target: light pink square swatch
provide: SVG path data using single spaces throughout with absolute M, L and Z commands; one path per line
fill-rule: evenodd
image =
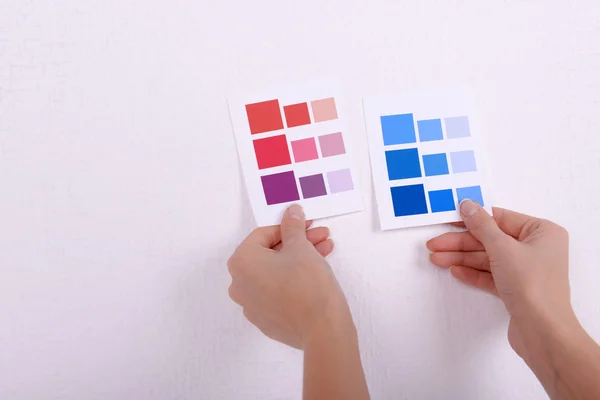
M 336 106 L 334 98 L 328 98 L 324 99 L 311 101 L 311 106 L 313 113 L 313 117 L 315 122 L 321 122 L 325 121 L 334 120 L 338 118 Z
M 302 162 L 317 159 L 318 155 L 316 145 L 314 138 L 309 138 L 291 142 L 295 162 Z
M 319 140 L 321 151 L 323 157 L 329 157 L 346 153 L 343 137 L 341 132 L 320 136 Z

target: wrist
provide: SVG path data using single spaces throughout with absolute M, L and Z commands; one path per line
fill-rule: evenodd
M 315 320 L 310 330 L 303 339 L 305 349 L 311 343 L 316 341 L 331 340 L 357 340 L 357 331 L 349 308 L 345 299 L 342 294 L 340 298 L 336 297 L 330 301 L 319 316 Z
M 530 307 L 528 312 L 512 317 L 509 338 L 513 348 L 522 359 L 533 369 L 545 367 L 554 364 L 555 352 L 561 350 L 561 346 L 566 343 L 578 340 L 586 334 L 570 305 L 561 308 L 557 307 L 552 310 L 545 308 Z

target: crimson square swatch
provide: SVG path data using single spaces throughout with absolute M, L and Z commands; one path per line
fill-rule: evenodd
M 280 204 L 300 200 L 297 186 L 295 176 L 293 171 L 286 172 L 263 176 L 261 178 L 264 193 L 267 205 Z
M 253 143 L 259 169 L 264 169 L 291 164 L 291 159 L 285 134 L 262 139 L 254 140 Z
M 300 184 L 302 190 L 303 198 L 306 199 L 325 195 L 327 194 L 324 180 L 322 174 L 318 174 L 299 178 Z
M 300 103 L 298 104 L 284 106 L 284 112 L 288 128 L 310 124 L 311 122 L 307 103 Z
M 245 106 L 251 133 L 252 134 L 256 134 L 283 129 L 283 122 L 279 105 L 279 101 L 276 99 L 257 103 L 249 104 Z

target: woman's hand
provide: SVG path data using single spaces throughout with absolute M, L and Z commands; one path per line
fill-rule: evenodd
M 516 352 L 524 357 L 527 346 L 522 336 L 533 316 L 538 316 L 561 324 L 574 322 L 575 318 L 571 307 L 568 271 L 568 234 L 565 229 L 549 221 L 536 218 L 495 207 L 493 219 L 481 206 L 467 199 L 461 205 L 461 214 L 468 232 L 459 232 L 447 233 L 429 241 L 426 246 L 432 251 L 431 258 L 432 263 L 441 267 L 450 267 L 452 275 L 460 281 L 488 292 L 501 298 L 512 316 L 509 331 L 509 340 Z
M 243 307 L 246 318 L 266 335 L 273 339 L 297 348 L 304 348 L 312 333 L 322 325 L 334 321 L 353 326 L 349 310 L 344 296 L 330 267 L 324 258 L 333 251 L 333 243 L 329 238 L 329 229 L 320 227 L 308 230 L 302 210 L 299 206 L 293 205 L 286 211 L 281 226 L 276 226 L 256 229 L 239 246 L 228 261 L 228 268 L 233 280 L 229 290 L 230 298 Z
M 498 296 L 503 300 L 511 316 L 508 334 L 510 344 L 535 373 L 552 399 L 600 399 L 600 348 L 580 325 L 571 307 L 568 268 L 568 235 L 565 229 L 551 222 L 506 210 L 495 208 L 493 219 L 481 206 L 469 200 L 461 202 L 461 214 L 468 232 L 448 233 L 429 241 L 427 245 L 432 252 L 431 261 L 441 267 L 450 267 L 452 275 L 463 282 Z

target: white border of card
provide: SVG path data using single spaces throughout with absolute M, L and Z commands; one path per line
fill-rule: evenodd
M 349 134 L 344 113 L 344 103 L 335 85 L 319 83 L 286 87 L 270 90 L 262 90 L 228 97 L 229 109 L 237 145 L 239 158 L 255 219 L 258 226 L 267 226 L 280 224 L 284 212 L 293 202 L 302 205 L 307 219 L 314 219 L 361 211 L 364 207 L 358 180 L 359 176 L 355 159 L 353 138 Z M 285 129 L 253 135 L 251 134 L 245 105 L 274 99 L 278 99 Z M 300 200 L 288 203 L 267 205 L 261 182 L 261 176 L 287 171 L 292 169 L 295 174 Z M 286 134 L 292 164 L 288 165 L 259 170 L 252 140 Z M 328 195 L 313 198 L 303 199 L 299 177 L 323 173 Z M 319 159 L 298 163 L 294 162 L 294 156 L 290 141 L 315 137 Z M 307 102 L 312 124 L 288 128 L 287 127 L 283 106 Z M 317 136 L 342 132 L 346 153 L 330 157 L 322 157 Z M 310 102 L 331 97 L 335 97 L 338 119 L 315 123 Z M 331 194 L 327 173 L 342 169 L 351 169 L 354 190 Z
M 477 142 L 478 124 L 467 94 L 459 92 L 410 94 L 404 95 L 367 97 L 363 101 L 369 145 L 374 188 L 377 202 L 381 229 L 385 230 L 428 225 L 462 221 L 456 204 L 456 211 L 449 211 L 432 213 L 428 192 L 434 190 L 452 189 L 455 205 L 457 201 L 457 188 L 461 187 L 480 186 L 486 210 L 491 213 L 492 197 L 485 178 L 485 169 L 481 150 Z M 428 214 L 401 216 L 395 217 L 391 194 L 391 187 L 423 183 L 428 210 Z M 389 180 L 385 151 L 413 148 L 418 148 L 421 173 L 421 178 Z M 385 146 L 380 116 L 395 115 L 413 113 L 417 143 L 411 143 Z M 463 173 L 453 173 L 449 153 L 471 149 L 475 153 L 476 171 Z M 425 176 L 422 155 L 446 153 L 449 170 L 448 175 Z M 417 121 L 441 119 L 443 128 L 443 140 L 420 142 Z M 470 137 L 447 139 L 445 118 L 459 117 L 468 115 L 471 133 Z

